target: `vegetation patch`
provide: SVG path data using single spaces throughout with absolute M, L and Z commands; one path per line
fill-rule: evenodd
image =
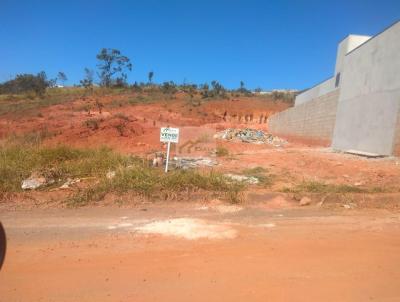
M 102 120 L 98 119 L 92 118 L 94 119 L 89 119 L 84 122 L 84 125 L 88 128 L 92 130 L 97 130 L 99 129 L 99 125 L 101 121 Z
M 314 181 L 304 181 L 292 188 L 284 188 L 282 192 L 297 193 L 303 192 L 316 193 L 358 193 L 369 192 L 365 189 L 354 186 L 343 184 L 327 184 L 322 182 Z
M 118 154 L 107 148 L 93 149 L 76 149 L 65 146 L 54 147 L 52 148 L 32 145 L 14 144 L 16 145 L 0 146 L 0 195 L 6 193 L 17 192 L 21 191 L 21 182 L 30 176 L 32 172 L 37 172 L 44 175 L 50 171 L 56 181 L 63 181 L 68 178 L 85 177 L 91 176 L 102 177 L 111 169 L 114 169 L 119 166 L 126 166 L 137 161 L 139 159 Z
M 250 177 L 256 177 L 259 181 L 260 185 L 267 187 L 271 186 L 273 183 L 274 179 L 274 175 L 269 174 L 267 169 L 266 169 L 262 167 L 258 166 L 256 167 L 243 170 L 243 174 Z
M 203 191 L 215 193 L 220 195 L 234 204 L 242 200 L 241 192 L 245 189 L 245 185 L 237 182 L 233 182 L 225 178 L 222 174 L 215 172 L 198 172 L 194 170 L 181 170 L 173 171 L 167 174 L 158 169 L 152 168 L 139 164 L 125 168 L 120 168 L 113 179 L 102 178 L 100 182 L 88 188 L 78 191 L 75 195 L 68 199 L 69 206 L 80 206 L 103 199 L 109 193 L 123 194 L 129 192 L 151 199 L 162 199 L 175 198 L 182 194 L 189 194 L 194 192 Z
M 229 155 L 229 151 L 228 149 L 224 147 L 218 146 L 216 149 L 216 154 L 218 157 L 222 157 L 227 156 Z
M 245 185 L 229 180 L 217 172 L 199 172 L 192 170 L 177 170 L 166 174 L 162 170 L 150 167 L 142 159 L 117 153 L 107 148 L 93 149 L 77 149 L 65 146 L 47 147 L 31 144 L 10 144 L 0 146 L 0 197 L 6 194 L 22 191 L 21 186 L 22 181 L 30 176 L 33 172 L 53 180 L 54 186 L 63 182 L 69 178 L 76 178 L 95 177 L 97 181 L 84 188 L 80 189 L 66 201 L 71 206 L 77 206 L 100 200 L 108 193 L 121 194 L 131 192 L 149 198 L 157 198 L 168 199 L 176 197 L 180 194 L 202 191 L 218 194 L 232 202 L 239 202 Z M 115 171 L 115 176 L 107 179 L 106 174 L 110 171 Z

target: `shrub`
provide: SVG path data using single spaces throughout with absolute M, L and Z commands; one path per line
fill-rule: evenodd
M 245 186 L 244 184 L 232 181 L 225 178 L 222 174 L 215 172 L 208 172 L 201 173 L 194 170 L 182 170 L 172 171 L 166 174 L 159 170 L 142 165 L 138 163 L 128 168 L 120 168 L 114 178 L 110 179 L 103 178 L 101 182 L 78 192 L 68 200 L 68 204 L 72 206 L 80 206 L 92 202 L 101 200 L 108 193 L 115 193 L 120 194 L 128 192 L 132 192 L 148 198 L 164 198 L 168 196 L 176 196 L 181 193 L 185 193 L 193 191 L 202 190 L 221 194 L 231 202 L 236 203 L 242 199 L 241 193 Z
M 364 189 L 357 187 L 345 184 L 328 184 L 316 181 L 304 181 L 293 188 L 284 188 L 283 191 L 286 192 L 298 193 L 300 192 L 323 193 L 358 193 L 367 192 Z
M 51 170 L 56 172 L 57 176 L 62 180 L 71 177 L 103 176 L 108 171 L 117 167 L 132 164 L 139 160 L 133 157 L 119 155 L 106 148 L 94 149 L 76 149 L 66 146 L 62 146 L 50 148 L 27 144 L 14 144 L 6 146 L 0 146 L 0 195 L 6 193 L 13 192 L 17 192 L 21 190 L 21 184 L 22 180 L 30 176 L 31 172 L 45 172 Z
M 228 156 L 229 154 L 229 153 L 228 149 L 224 147 L 218 146 L 216 149 L 216 155 L 219 157 Z
M 92 130 L 98 130 L 99 128 L 100 120 L 98 119 L 89 119 L 84 122 L 84 124 L 85 126 Z
M 36 95 L 41 96 L 46 92 L 46 90 L 50 85 L 50 81 L 47 80 L 46 72 L 42 71 L 36 75 L 28 74 L 20 74 L 15 77 L 15 79 L 6 82 L 0 85 L 0 94 L 19 94 L 23 93 L 34 92 Z

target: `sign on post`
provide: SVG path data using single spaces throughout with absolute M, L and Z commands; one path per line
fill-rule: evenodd
M 174 143 L 178 143 L 179 141 L 179 128 L 162 127 L 160 130 L 160 141 L 168 143 L 167 148 L 167 154 L 166 161 L 165 172 L 169 171 L 168 170 L 169 159 L 170 153 L 170 146 L 171 142 Z

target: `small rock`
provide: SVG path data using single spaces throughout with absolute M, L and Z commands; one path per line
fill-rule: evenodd
M 38 188 L 46 184 L 46 180 L 43 176 L 39 176 L 37 177 L 31 176 L 31 177 L 22 181 L 21 188 L 24 190 L 33 190 Z
M 325 202 L 325 200 L 326 200 L 328 196 L 327 195 L 323 197 L 320 202 L 317 203 L 318 208 L 319 207 L 322 207 Z
M 66 182 L 59 188 L 62 189 L 66 189 L 70 188 L 70 186 L 81 181 L 80 180 L 79 178 L 75 179 L 72 179 L 68 178 Z
M 357 207 L 358 206 L 354 203 L 348 203 L 350 204 L 345 204 L 342 206 L 346 209 L 353 209 Z
M 305 206 L 311 204 L 311 199 L 307 197 L 303 197 L 303 199 L 302 197 L 299 203 L 300 206 Z
M 249 184 L 257 184 L 259 183 L 259 179 L 255 177 L 251 176 L 238 175 L 232 174 L 224 174 L 224 176 L 233 180 L 241 182 L 245 182 Z
M 357 182 L 353 184 L 355 185 L 353 186 L 360 186 L 364 184 L 364 182 Z
M 300 201 L 301 200 L 301 196 L 300 196 L 297 194 L 293 194 L 292 197 L 292 199 L 296 201 Z
M 107 179 L 111 179 L 115 177 L 116 173 L 115 171 L 109 171 L 108 173 L 107 171 L 106 177 Z

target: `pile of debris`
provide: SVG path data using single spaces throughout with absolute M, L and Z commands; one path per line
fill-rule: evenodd
M 248 176 L 232 174 L 228 173 L 230 174 L 224 174 L 224 176 L 232 180 L 240 182 L 244 182 L 250 184 L 257 184 L 259 183 L 259 179 L 256 177 L 252 176 Z
M 278 147 L 284 145 L 288 142 L 287 141 L 269 133 L 265 133 L 264 131 L 255 129 L 248 128 L 244 129 L 239 129 L 229 128 L 225 130 L 218 133 L 214 135 L 214 138 L 228 140 L 235 140 L 244 142 L 248 143 L 261 144 L 267 143 Z
M 24 190 L 34 190 L 51 185 L 52 185 L 61 181 L 61 179 L 58 179 L 58 180 L 51 176 L 46 173 L 33 172 L 29 178 L 23 180 L 21 184 L 21 188 Z M 64 184 L 59 187 L 59 189 L 69 189 L 69 188 L 77 183 L 81 182 L 81 179 L 77 178 L 73 179 L 69 178 L 68 177 Z
M 205 166 L 212 167 L 218 165 L 218 163 L 216 160 L 206 157 L 174 157 L 172 163 L 173 164 L 174 164 L 176 168 L 180 169 L 184 169 L 197 168 L 201 166 Z

